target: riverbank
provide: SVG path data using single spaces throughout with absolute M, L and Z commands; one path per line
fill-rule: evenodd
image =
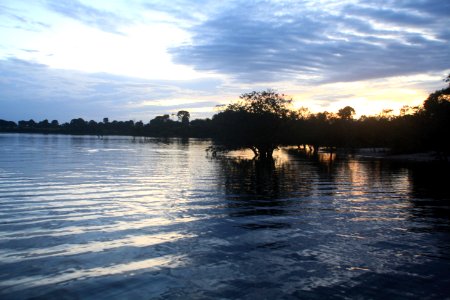
M 363 148 L 356 151 L 356 156 L 361 157 L 373 158 L 377 158 L 395 161 L 400 161 L 423 162 L 433 162 L 442 161 L 447 162 L 449 161 L 448 157 L 443 157 L 434 151 L 413 153 L 395 154 L 390 153 L 389 149 L 382 148 L 378 149 L 369 149 Z

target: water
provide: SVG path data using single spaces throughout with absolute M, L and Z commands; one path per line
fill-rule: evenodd
M 445 167 L 425 164 L 407 165 L 354 157 L 338 158 L 321 155 L 319 159 L 310 159 L 280 150 L 274 163 L 261 163 L 237 159 L 235 154 L 222 158 L 211 158 L 205 154 L 209 141 L 169 139 L 133 139 L 129 137 L 104 137 L 1 134 L 0 139 L 0 299 L 150 299 L 225 298 L 256 299 L 392 298 L 399 299 L 442 299 L 450 296 L 450 251 L 449 176 Z

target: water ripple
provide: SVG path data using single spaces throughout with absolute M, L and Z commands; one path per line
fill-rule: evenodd
M 263 295 L 268 298 L 410 298 L 435 299 L 448 297 L 450 258 L 449 192 L 445 188 L 446 174 L 417 167 L 355 158 L 314 159 L 283 151 L 277 153 L 278 159 L 270 164 L 240 159 L 249 153 L 233 153 L 223 158 L 212 159 L 204 155 L 210 141 L 173 139 L 135 139 L 128 137 L 106 137 L 102 140 L 91 137 L 20 135 L 3 135 L 0 141 L 0 290 L 1 299 L 54 298 L 112 299 L 135 298 L 259 298 Z

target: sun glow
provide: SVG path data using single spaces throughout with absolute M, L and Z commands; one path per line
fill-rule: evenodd
M 377 115 L 385 109 L 392 109 L 394 114 L 399 114 L 400 109 L 405 105 L 412 106 L 422 105 L 428 94 L 428 92 L 413 86 L 413 82 L 417 80 L 414 75 L 409 78 L 392 78 L 383 82 L 371 81 L 328 84 L 309 88 L 302 92 L 296 93 L 293 97 L 294 101 L 293 105 L 294 109 L 298 109 L 302 106 L 308 108 L 314 113 L 326 111 L 331 112 L 336 112 L 340 109 L 346 106 L 350 106 L 354 108 L 356 112 L 356 117 L 373 115 Z M 436 81 L 435 77 L 430 76 L 422 80 L 426 81 Z

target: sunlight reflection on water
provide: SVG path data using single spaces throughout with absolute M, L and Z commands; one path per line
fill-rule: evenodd
M 82 137 L 3 134 L 0 141 L 0 295 L 2 299 L 38 297 L 59 299 L 66 297 L 95 299 L 114 298 L 267 298 L 375 298 L 381 296 L 399 298 L 444 298 L 450 284 L 449 193 L 446 187 L 448 176 L 434 167 L 412 166 L 324 153 L 314 158 L 283 150 L 276 151 L 276 161 L 264 163 L 250 160 L 251 152 L 235 152 L 219 158 L 210 158 L 205 151 L 210 141 L 173 139 L 142 139 L 126 137 Z

